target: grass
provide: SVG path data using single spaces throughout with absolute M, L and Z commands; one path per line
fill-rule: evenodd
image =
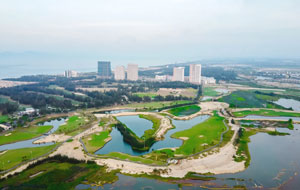
M 93 153 L 100 149 L 101 148 L 106 144 L 106 138 L 107 140 L 110 136 L 110 131 L 107 130 L 96 134 L 92 134 L 84 138 L 83 141 L 86 147 L 88 152 Z
M 174 133 L 172 136 L 174 138 L 186 137 L 188 139 L 184 140 L 183 145 L 178 148 L 175 153 L 176 154 L 185 155 L 189 155 L 194 154 L 214 145 L 218 144 L 221 137 L 221 133 L 226 130 L 226 127 L 223 122 L 224 118 L 219 116 L 215 113 L 216 114 L 205 121 L 192 127 L 192 128 Z
M 151 159 L 144 158 L 139 156 L 132 156 L 127 154 L 116 152 L 111 152 L 111 153 L 104 155 L 107 156 L 117 158 L 123 160 L 127 160 L 135 162 L 139 162 L 145 164 L 149 164 L 162 165 L 166 163 L 159 161 L 155 161 Z
M 276 130 L 274 131 L 269 131 L 268 134 L 274 136 L 282 136 L 291 135 L 289 133 L 281 132 L 280 132 Z
M 0 136 L 0 145 L 12 143 L 20 141 L 27 140 L 40 136 L 45 133 L 46 133 L 52 129 L 54 127 L 52 126 L 33 126 L 31 127 L 25 127 L 27 128 L 21 127 L 17 128 L 13 131 L 7 132 L 4 134 Z M 9 135 L 7 134 L 12 133 Z M 7 135 L 9 136 L 4 136 Z
M 142 108 L 145 109 L 155 109 L 164 108 L 162 107 L 177 105 L 190 103 L 193 101 L 187 100 L 180 100 L 176 101 L 169 101 L 157 102 L 141 103 L 136 103 L 124 105 L 124 107 L 128 107 L 140 109 Z
M 6 170 L 13 167 L 22 162 L 25 161 L 35 158 L 36 158 L 45 154 L 52 150 L 56 145 L 49 145 L 51 146 L 47 146 L 32 148 L 24 148 L 20 149 L 8 150 L 3 154 L 0 155 L 0 170 Z
M 256 91 L 235 91 L 230 94 L 219 99 L 219 101 L 228 103 L 229 104 L 231 108 L 268 108 L 283 109 L 287 109 L 283 107 L 273 103 L 271 102 L 279 99 L 279 96 L 275 95 L 271 96 L 272 95 L 260 94 L 256 93 Z
M 71 135 L 71 136 L 76 134 L 81 131 L 81 127 L 87 123 L 85 120 L 86 118 L 83 116 L 70 116 L 66 124 L 59 126 L 58 130 L 54 133 L 62 133 L 66 134 Z
M 160 124 L 161 124 L 160 119 L 154 116 L 150 115 L 144 115 L 140 114 L 139 117 L 145 119 L 146 119 L 152 122 L 153 124 L 152 129 L 149 129 L 145 131 L 143 137 L 145 137 L 145 139 L 147 139 L 153 136 L 159 128 Z
M 233 112 L 233 115 L 236 117 L 245 117 L 249 115 L 259 115 L 264 116 L 283 117 L 300 117 L 300 113 L 286 112 L 282 111 L 278 111 L 263 109 L 259 109 L 261 110 L 255 111 L 247 110 L 235 112 Z
M 153 97 L 157 96 L 157 94 L 149 92 L 148 93 L 144 92 L 146 93 L 142 92 L 139 92 L 141 93 L 134 93 L 134 95 L 136 95 L 143 98 L 143 97 L 148 96 L 151 98 L 155 98 Z
M 220 93 L 214 90 L 216 89 L 212 87 L 205 87 L 203 90 L 203 95 L 205 96 L 209 96 L 214 97 L 219 95 Z
M 189 105 L 185 106 L 173 108 L 167 111 L 173 115 L 178 116 L 185 116 L 193 114 L 198 112 L 202 109 L 199 106 L 195 105 Z
M 7 115 L 0 115 L 0 124 L 8 122 L 9 118 Z
M 38 165 L 29 168 L 21 173 L 7 179 L 0 181 L 0 187 L 8 187 L 7 190 L 14 189 L 24 189 L 47 190 L 55 190 L 62 189 L 66 190 L 73 189 L 79 184 L 92 184 L 103 185 L 107 183 L 111 183 L 119 179 L 116 173 L 118 171 L 112 171 L 108 172 L 105 167 L 92 163 L 76 162 L 72 161 L 72 162 L 56 160 L 53 157 L 52 160 L 48 160 Z

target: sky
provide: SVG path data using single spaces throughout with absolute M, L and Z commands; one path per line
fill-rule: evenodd
M 142 66 L 147 66 L 205 59 L 210 58 L 242 58 L 247 57 L 300 58 L 300 0 L 294 0 L 25 0 L 0 0 L 0 66 L 10 66 L 23 64 L 42 65 L 55 65 L 71 68 L 95 68 L 98 60 L 110 60 L 113 66 L 130 63 L 136 63 Z

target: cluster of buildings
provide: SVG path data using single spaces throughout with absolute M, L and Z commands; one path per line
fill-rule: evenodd
M 117 66 L 114 72 L 114 79 L 117 80 L 124 80 L 126 79 L 132 81 L 137 81 L 139 76 L 138 75 L 138 65 L 136 64 L 128 64 L 127 69 L 127 71 L 124 66 Z M 111 63 L 108 61 L 98 61 L 98 76 L 101 78 L 112 78 L 113 76 L 111 69 Z
M 64 76 L 68 78 L 77 77 L 78 75 L 79 74 L 75 71 L 70 70 L 66 70 L 64 73 Z
M 215 84 L 216 82 L 216 80 L 214 78 L 210 77 L 202 77 L 201 74 L 202 68 L 201 64 L 191 64 L 189 67 L 189 76 L 186 77 L 184 74 L 185 72 L 185 67 L 174 67 L 173 70 L 173 76 L 165 75 L 157 75 L 155 76 L 155 80 L 162 81 L 174 81 L 189 82 L 195 84 Z

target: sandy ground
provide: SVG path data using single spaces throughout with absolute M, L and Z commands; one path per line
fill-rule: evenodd
M 32 143 L 37 144 L 46 143 L 53 142 L 63 142 L 70 138 L 71 136 L 66 135 L 62 134 L 51 134 L 43 138 L 37 140 Z
M 85 91 L 91 92 L 95 91 L 100 92 L 111 91 L 112 90 L 117 91 L 117 88 L 75 88 L 78 89 Z

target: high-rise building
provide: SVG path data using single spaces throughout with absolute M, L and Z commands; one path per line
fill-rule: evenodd
M 64 76 L 68 78 L 73 77 L 77 77 L 78 75 L 79 74 L 75 71 L 70 70 L 66 70 L 64 73 Z
M 174 67 L 173 70 L 173 81 L 180 81 L 184 82 L 184 67 Z
M 138 65 L 136 64 L 128 64 L 127 71 L 127 80 L 136 81 L 138 80 Z
M 108 61 L 98 61 L 98 75 L 102 78 L 110 78 L 111 76 L 111 63 Z
M 125 80 L 125 70 L 124 66 L 117 66 L 115 70 L 115 80 Z
M 190 65 L 189 78 L 189 82 L 192 83 L 197 84 L 201 84 L 201 64 L 192 64 Z

